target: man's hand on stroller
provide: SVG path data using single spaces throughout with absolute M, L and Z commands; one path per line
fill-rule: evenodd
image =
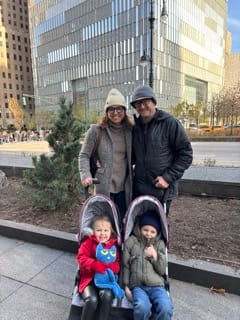
M 100 272 L 98 273 L 104 274 L 107 268 L 107 265 L 106 264 L 99 261 L 94 261 L 91 266 L 91 268 L 96 272 Z

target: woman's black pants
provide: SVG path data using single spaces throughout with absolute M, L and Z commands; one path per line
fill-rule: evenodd
M 108 320 L 113 300 L 113 295 L 111 290 L 109 289 L 100 289 L 96 288 L 93 284 L 90 284 L 90 285 L 86 287 L 81 295 L 83 300 L 84 300 L 84 307 L 83 305 L 81 320 Z

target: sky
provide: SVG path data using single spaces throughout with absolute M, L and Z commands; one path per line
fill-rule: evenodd
M 232 35 L 232 50 L 233 54 L 235 52 L 240 53 L 240 0 L 228 0 L 228 12 L 227 25 L 228 31 L 230 31 Z

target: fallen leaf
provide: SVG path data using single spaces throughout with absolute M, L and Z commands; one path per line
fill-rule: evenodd
M 221 288 L 217 288 L 211 287 L 210 290 L 210 292 L 213 292 L 225 295 L 225 291 L 226 293 L 225 289 Z

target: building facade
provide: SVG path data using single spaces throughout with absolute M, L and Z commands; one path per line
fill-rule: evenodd
M 239 88 L 240 80 L 240 53 L 229 53 L 231 54 L 226 54 L 225 63 L 225 80 L 224 85 L 225 89 L 232 88 L 238 86 Z
M 34 100 L 31 98 L 33 94 L 33 78 L 32 71 L 31 50 L 29 30 L 28 7 L 28 0 L 16 0 L 6 1 L 0 1 L 0 89 L 0 127 L 5 129 L 9 126 L 12 125 L 20 129 L 23 124 L 28 124 L 32 123 L 34 114 Z M 24 93 L 26 95 L 23 100 Z
M 226 40 L 227 38 L 226 45 L 225 65 L 224 87 L 226 91 L 230 88 L 236 87 L 238 86 L 239 88 L 240 80 L 240 53 L 232 53 L 231 50 L 231 35 L 228 31 L 227 35 Z
M 201 103 L 206 104 L 213 94 L 219 91 L 223 87 L 227 0 L 225 0 L 112 0 L 32 0 L 30 4 L 30 21 L 35 93 L 39 98 L 36 102 L 36 110 L 53 109 L 57 108 L 57 98 L 63 94 L 68 100 L 73 101 L 77 113 L 86 121 L 92 113 L 99 115 L 103 112 L 103 108 L 108 91 L 113 87 L 118 88 L 125 96 L 128 103 L 131 99 L 131 93 L 136 86 L 143 83 L 149 84 L 149 64 L 143 67 L 139 64 L 140 58 L 144 53 L 149 54 L 152 45 L 153 87 L 158 99 L 158 106 L 166 109 L 179 103 L 185 101 L 191 104 Z M 167 22 L 163 22 L 160 18 L 164 3 L 168 14 Z M 152 13 L 153 27 L 151 30 L 149 18 Z

